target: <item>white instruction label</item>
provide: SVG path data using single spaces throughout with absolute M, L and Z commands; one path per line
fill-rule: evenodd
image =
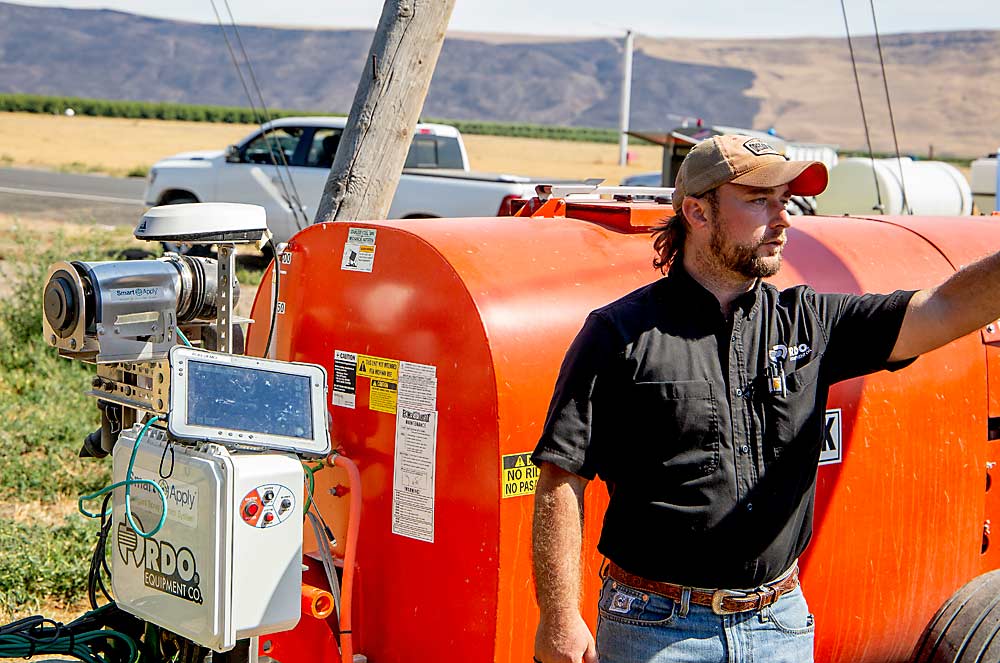
M 437 410 L 436 405 L 437 381 L 435 366 L 401 361 L 399 365 L 398 403 L 416 409 L 433 412 Z
M 357 363 L 357 354 L 336 349 L 334 359 L 332 404 L 336 406 L 354 409 L 356 405 Z
M 367 245 L 375 245 L 376 242 L 377 230 L 368 228 L 349 228 L 348 233 L 348 243 Z
M 400 406 L 397 412 L 393 482 L 392 529 L 394 534 L 432 543 L 434 538 L 437 412 L 427 411 Z

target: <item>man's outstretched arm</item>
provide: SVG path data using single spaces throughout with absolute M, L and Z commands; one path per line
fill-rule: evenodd
M 919 291 L 910 299 L 896 343 L 890 356 L 890 361 L 899 361 L 911 358 L 937 348 L 953 340 L 984 326 L 1000 316 L 1000 251 L 969 265 L 960 270 L 938 286 Z
M 540 608 L 540 622 L 536 633 L 535 658 L 543 663 L 593 663 L 597 661 L 594 639 L 580 612 L 580 579 L 583 514 L 583 497 L 587 480 L 563 470 L 550 463 L 543 463 L 536 486 L 532 535 L 533 561 L 537 600 Z

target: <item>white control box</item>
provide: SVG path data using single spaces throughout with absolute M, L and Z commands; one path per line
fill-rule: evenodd
M 113 495 L 112 586 L 118 605 L 127 612 L 218 652 L 230 650 L 239 639 L 291 629 L 299 622 L 301 606 L 303 471 L 297 456 L 284 453 L 236 453 L 214 444 L 191 446 L 169 441 L 165 432 L 151 427 L 140 442 L 131 478 L 151 480 L 163 489 L 168 506 L 163 527 L 150 538 L 141 538 L 129 523 L 125 511 L 125 487 L 116 488 Z M 133 484 L 129 492 L 133 522 L 146 533 L 152 531 L 162 515 L 162 500 L 150 484 Z M 123 482 L 140 427 L 136 426 L 122 433 L 113 451 L 114 480 Z

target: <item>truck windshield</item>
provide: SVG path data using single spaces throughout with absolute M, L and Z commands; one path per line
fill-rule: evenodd
M 403 168 L 427 168 L 464 169 L 465 167 L 458 139 L 454 137 L 439 136 L 423 134 L 418 134 L 414 137 Z

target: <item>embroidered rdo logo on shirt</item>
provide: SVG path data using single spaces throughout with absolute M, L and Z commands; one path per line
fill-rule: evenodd
M 788 346 L 781 344 L 774 345 L 768 353 L 771 361 L 795 361 L 812 353 L 812 349 L 808 344 L 803 344 Z

